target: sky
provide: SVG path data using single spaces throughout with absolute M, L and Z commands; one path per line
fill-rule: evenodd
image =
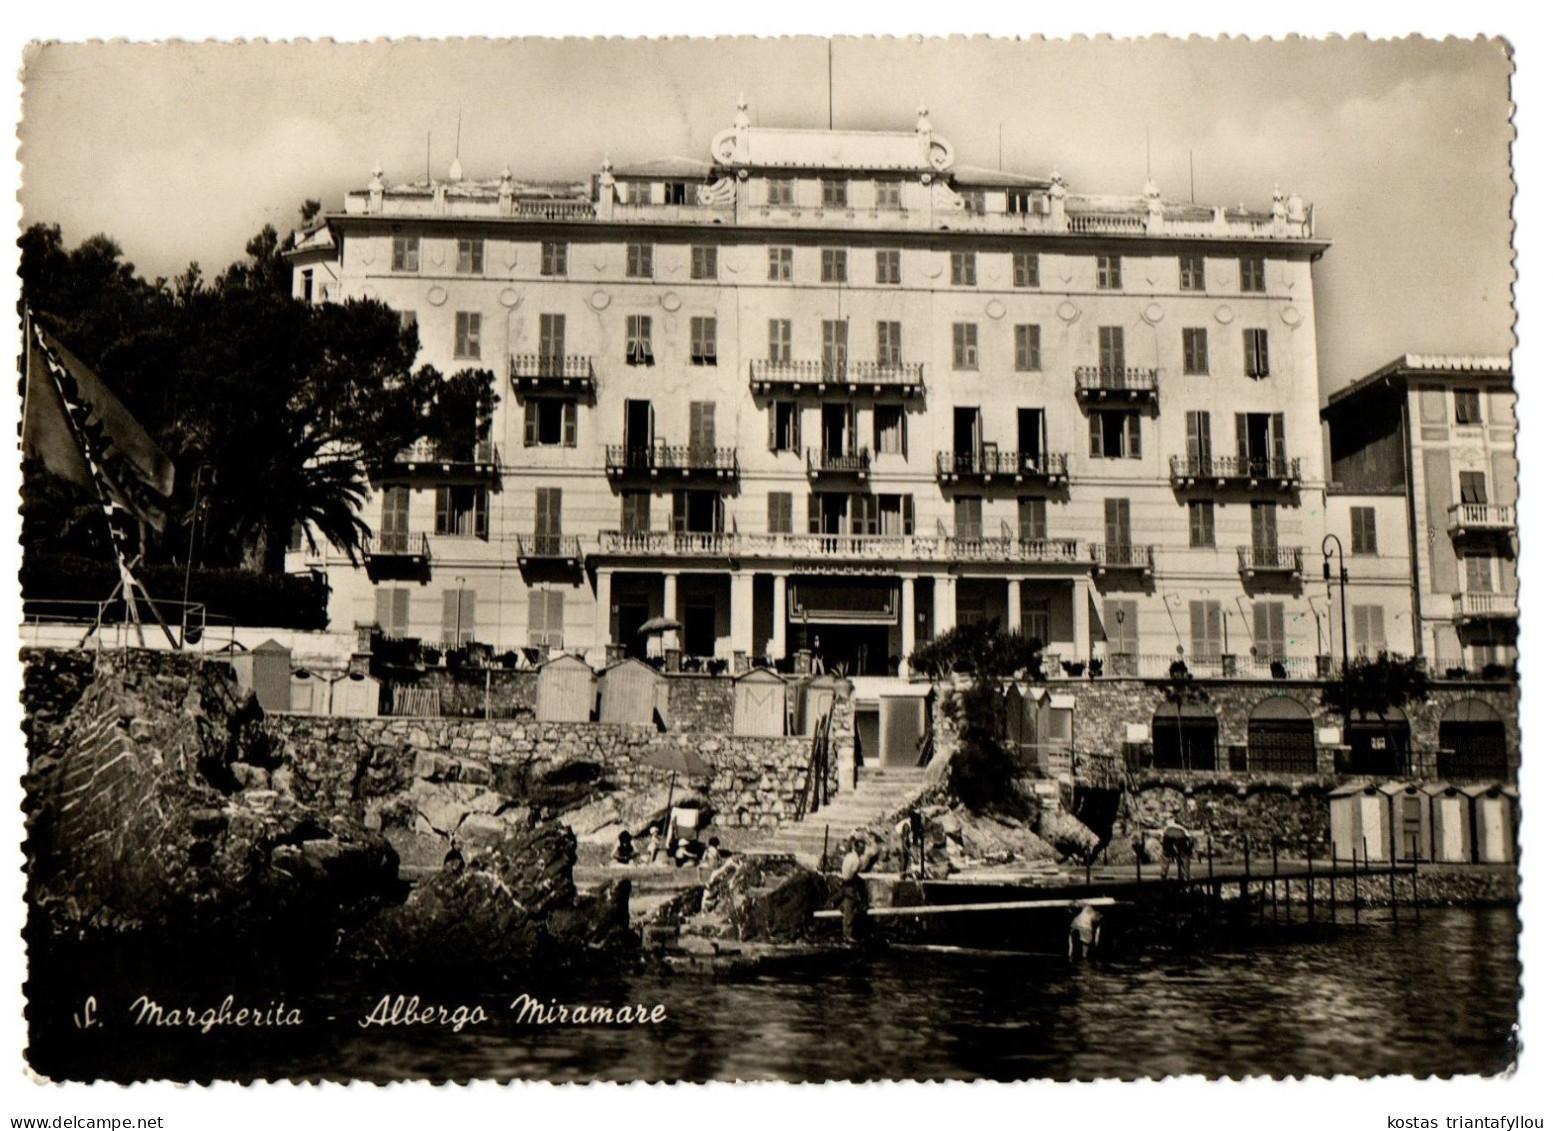
M 1275 184 L 1315 205 L 1318 234 L 1334 243 L 1316 268 L 1322 391 L 1330 393 L 1404 352 L 1507 353 L 1513 344 L 1509 52 L 1499 40 L 1148 40 L 836 39 L 790 39 L 558 40 L 263 44 L 65 44 L 33 49 L 23 75 L 23 221 L 59 223 L 70 246 L 99 231 L 115 237 L 143 275 L 174 276 L 194 260 L 210 275 L 241 254 L 246 238 L 267 222 L 285 231 L 308 196 L 335 210 L 380 160 L 390 182 L 424 177 L 429 133 L 433 175 L 445 176 L 456 146 L 466 177 L 494 176 L 508 163 L 519 179 L 583 179 L 609 154 L 618 165 L 665 154 L 705 157 L 713 134 L 730 124 L 741 91 L 757 124 L 841 128 L 911 128 L 920 102 L 965 164 L 1010 168 L 1040 175 L 1060 169 L 1076 192 L 1139 193 L 1150 171 L 1167 197 L 1268 208 Z

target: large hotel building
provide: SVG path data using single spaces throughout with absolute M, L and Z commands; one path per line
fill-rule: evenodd
M 1349 549 L 1350 603 L 1368 610 L 1353 642 L 1437 655 L 1436 636 L 1386 619 L 1436 615 L 1472 649 L 1488 642 L 1514 658 L 1501 603 L 1465 596 L 1484 584 L 1513 595 L 1513 570 L 1458 557 L 1466 574 L 1446 580 L 1444 557 L 1499 545 L 1498 510 L 1457 509 L 1450 476 L 1427 464 L 1427 529 L 1402 518 L 1418 480 L 1403 431 L 1342 425 L 1343 404 L 1393 403 L 1416 377 L 1403 370 L 1326 409 L 1360 518 L 1328 508 L 1312 275 L 1325 249 L 1307 202 L 1274 190 L 1258 209 L 1166 201 L 1150 183 L 1141 196 L 1085 196 L 1062 180 L 965 166 L 923 112 L 901 132 L 754 128 L 742 107 L 706 155 L 603 170 L 575 189 L 462 179 L 390 187 L 380 172 L 292 251 L 296 294 L 315 302 L 375 297 L 416 323 L 423 359 L 447 372 L 480 367 L 497 373 L 500 399 L 489 440 L 471 451 L 413 450 L 376 476 L 368 520 L 375 534 L 360 566 L 333 550 L 294 555 L 292 564 L 327 570 L 334 627 L 373 622 L 389 635 L 583 654 L 593 665 L 661 643 L 670 664 L 738 670 L 761 657 L 781 669 L 810 655 L 854 675 L 897 675 L 914 647 L 960 621 L 994 620 L 1042 641 L 1056 666 L 1098 663 L 1104 675 L 1161 676 L 1178 657 L 1204 675 L 1311 677 L 1338 648 L 1339 596 L 1323 577 L 1323 538 L 1334 532 Z M 1494 492 L 1513 491 L 1513 453 L 1484 455 Z M 1486 395 L 1490 425 L 1510 418 L 1507 368 Z M 1410 607 L 1420 555 L 1436 570 L 1427 610 Z M 640 631 L 657 617 L 672 622 L 658 637 Z

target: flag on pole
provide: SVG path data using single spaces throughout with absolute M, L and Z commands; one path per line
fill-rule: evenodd
M 66 480 L 98 490 L 112 506 L 160 531 L 166 527 L 168 502 L 173 489 L 174 467 L 152 438 L 96 374 L 29 317 L 28 348 L 24 394 L 23 455 L 40 459 L 50 472 Z

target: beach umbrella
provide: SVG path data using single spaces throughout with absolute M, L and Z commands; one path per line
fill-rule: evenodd
M 660 633 L 671 630 L 678 630 L 683 627 L 681 623 L 673 618 L 665 616 L 657 616 L 646 621 L 637 630 L 639 634 L 651 634 Z
M 639 759 L 649 765 L 672 770 L 666 805 L 664 836 L 665 844 L 669 841 L 672 830 L 672 800 L 678 775 L 682 773 L 691 778 L 708 777 L 713 769 L 698 753 L 686 747 L 670 747 L 646 750 Z

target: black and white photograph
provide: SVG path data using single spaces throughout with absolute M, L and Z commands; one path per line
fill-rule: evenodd
M 33 42 L 19 58 L 17 383 L 21 837 L 24 1071 L 45 1082 L 1057 1081 L 1514 1075 L 1523 1033 L 1521 505 L 1513 43 L 1476 38 L 540 38 L 258 42 Z

